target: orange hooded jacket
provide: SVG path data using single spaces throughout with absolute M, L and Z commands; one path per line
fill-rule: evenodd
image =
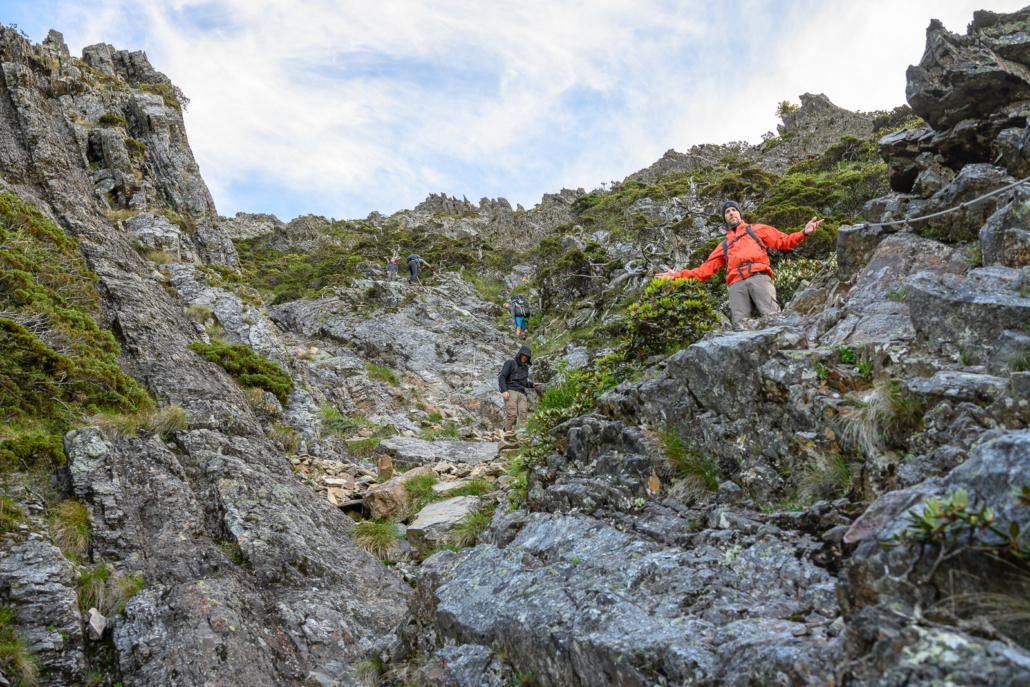
M 713 276 L 723 265 L 727 266 L 727 286 L 761 271 L 773 276 L 765 246 L 788 251 L 801 243 L 806 235 L 801 231 L 787 235 L 770 226 L 759 224 L 748 225 L 741 223 L 734 229 L 727 229 L 728 252 L 724 250 L 725 243 L 720 243 L 711 254 L 705 263 L 694 269 L 675 273 L 674 278 L 692 278 L 702 282 Z M 748 226 L 764 245 L 758 245 L 746 231 Z M 726 258 L 727 252 L 729 257 L 728 265 Z

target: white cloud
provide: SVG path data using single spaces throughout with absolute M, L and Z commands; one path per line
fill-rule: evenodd
M 755 139 L 775 126 L 775 102 L 806 92 L 824 92 L 839 105 L 864 110 L 892 107 L 904 101 L 904 68 L 921 56 L 926 24 L 935 15 L 953 30 L 962 30 L 980 3 L 967 0 L 862 0 L 708 3 L 701 0 L 626 2 L 610 0 L 491 2 L 386 0 L 375 3 L 267 0 L 54 0 L 60 7 L 55 22 L 74 50 L 101 40 L 128 49 L 146 49 L 155 67 L 169 75 L 193 100 L 186 120 L 191 143 L 220 211 L 274 211 L 286 217 L 305 211 L 350 217 L 413 206 L 430 191 L 507 197 L 527 205 L 562 186 L 592 186 L 646 166 L 668 148 L 735 139 Z M 995 10 L 1014 10 L 1020 3 L 998 1 Z

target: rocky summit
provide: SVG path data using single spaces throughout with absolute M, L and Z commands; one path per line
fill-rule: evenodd
M 547 194 L 533 207 L 433 193 L 413 209 L 347 220 L 242 213 L 220 217 L 190 149 L 182 114 L 190 101 L 142 54 L 98 43 L 74 58 L 56 30 L 37 45 L 10 27 L 0 33 L 0 685 L 350 687 L 360 685 L 455 687 L 1030 685 L 1030 190 L 1030 69 L 1029 8 L 1010 14 L 977 11 L 963 35 L 931 21 L 924 55 L 907 73 L 907 104 L 885 112 L 850 112 L 813 93 L 780 105 L 782 125 L 759 144 L 710 144 L 676 152 L 612 185 Z M 665 264 L 694 268 L 722 243 L 725 199 L 737 200 L 745 219 L 795 233 L 815 214 L 826 221 L 793 251 L 768 251 L 782 312 L 730 325 L 724 270 L 707 282 L 654 280 Z M 515 292 L 527 300 L 533 411 L 518 431 L 506 431 L 496 375 L 518 349 L 504 305 Z M 403 259 L 412 252 L 429 262 L 411 282 Z M 400 275 L 385 271 L 388 258 L 399 257 Z

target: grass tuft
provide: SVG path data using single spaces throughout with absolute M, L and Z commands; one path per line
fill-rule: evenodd
M 280 422 L 273 425 L 268 431 L 268 438 L 279 442 L 282 446 L 287 455 L 295 455 L 300 447 L 300 436 L 296 430 L 285 422 Z
M 0 496 L 0 533 L 18 531 L 18 526 L 24 517 L 24 510 L 18 506 L 7 496 Z
M 206 320 L 211 317 L 211 310 L 209 306 L 204 304 L 194 304 L 186 307 L 186 312 L 187 316 L 192 322 L 203 325 Z
M 418 475 L 408 480 L 403 484 L 409 500 L 409 506 L 408 515 L 413 516 L 419 512 L 423 508 L 433 502 L 440 500 L 440 496 L 434 493 L 432 487 L 439 482 L 436 474 L 430 473 L 428 474 Z
M 26 641 L 15 629 L 16 610 L 7 608 L 0 608 L 0 671 L 10 682 L 13 687 L 35 687 L 39 673 L 39 664 L 29 649 Z
M 815 460 L 805 466 L 798 485 L 803 494 L 818 498 L 834 498 L 846 495 L 851 490 L 854 473 L 854 467 L 849 465 L 839 453 L 834 453 L 830 455 L 818 455 Z
M 378 521 L 363 521 L 357 523 L 347 532 L 358 547 L 370 553 L 378 559 L 384 559 L 400 536 L 396 525 L 382 520 Z
M 483 532 L 489 527 L 496 507 L 494 503 L 481 506 L 467 515 L 451 528 L 450 538 L 462 548 L 475 546 Z
M 853 441 L 865 455 L 872 455 L 885 449 L 885 440 L 910 430 L 921 427 L 923 423 L 923 401 L 918 397 L 908 393 L 893 383 L 881 380 L 875 384 L 873 388 L 856 407 L 844 416 L 845 429 L 844 436 Z
M 92 534 L 89 509 L 79 501 L 69 500 L 61 503 L 55 508 L 50 520 L 51 533 L 55 543 L 61 550 L 63 554 L 71 560 L 77 560 L 88 551 Z
M 80 572 L 76 581 L 78 602 L 81 611 L 86 614 L 89 608 L 95 608 L 108 617 L 121 612 L 130 598 L 145 587 L 142 572 L 123 576 L 115 573 L 109 563 L 100 563 L 94 566 L 85 568 Z
M 354 665 L 355 675 L 360 682 L 369 687 L 374 687 L 379 684 L 381 678 L 386 671 L 386 667 L 382 660 L 376 655 L 371 655 L 363 659 Z
M 703 452 L 697 445 L 687 445 L 676 430 L 670 427 L 660 432 L 660 440 L 664 453 L 680 477 L 676 490 L 689 497 L 700 497 L 707 493 L 715 492 L 719 483 L 719 473 L 718 464 L 713 455 Z
M 132 413 L 103 412 L 93 415 L 90 419 L 91 423 L 109 436 L 117 438 L 126 438 L 135 437 L 140 430 L 164 435 L 174 431 L 188 429 L 188 418 L 184 409 L 178 405 L 172 405 L 155 411 Z
M 495 491 L 495 487 L 489 482 L 481 477 L 477 476 L 470 479 L 464 484 L 456 489 L 447 492 L 447 498 L 461 496 L 482 496 Z
M 398 386 L 399 382 L 395 373 L 388 368 L 371 363 L 367 364 L 368 375 L 371 380 L 380 382 L 387 383 L 393 386 Z

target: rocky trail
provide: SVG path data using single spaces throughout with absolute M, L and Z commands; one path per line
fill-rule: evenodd
M 1027 187 L 1006 188 L 1030 173 L 1029 8 L 1009 15 L 978 11 L 964 35 L 931 22 L 924 57 L 908 73 L 908 107 L 885 113 L 851 113 L 808 93 L 761 145 L 707 145 L 674 152 L 610 187 L 546 194 L 534 208 L 433 194 L 413 209 L 356 220 L 218 214 L 188 145 L 181 109 L 189 102 L 142 54 L 98 44 L 73 57 L 56 31 L 36 46 L 10 28 L 0 35 L 0 685 L 239 685 L 497 687 L 752 685 L 1030 685 L 1030 232 Z M 725 236 L 717 210 L 727 195 L 740 200 L 747 218 L 794 232 L 817 212 L 827 223 L 795 250 L 771 255 L 783 312 L 729 327 L 722 274 L 705 285 L 651 283 L 661 265 L 694 266 Z M 515 290 L 531 302 L 532 379 L 547 383 L 526 426 L 505 434 L 497 371 L 519 349 L 500 304 Z M 416 250 L 435 266 L 416 285 L 384 274 L 384 257 Z

